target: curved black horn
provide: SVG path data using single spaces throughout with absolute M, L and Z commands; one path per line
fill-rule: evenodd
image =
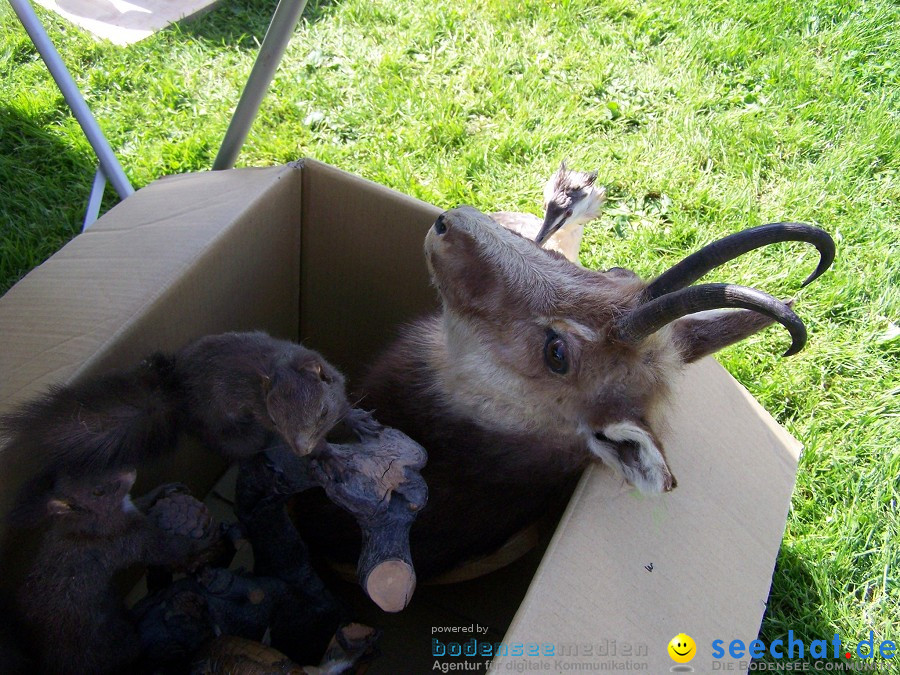
M 615 323 L 618 340 L 633 344 L 639 342 L 672 321 L 689 314 L 706 310 L 725 308 L 742 308 L 752 310 L 768 316 L 785 326 L 792 336 L 792 344 L 783 356 L 790 356 L 801 350 L 805 344 L 807 335 L 805 325 L 787 304 L 759 290 L 731 284 L 703 284 L 682 289 L 646 302 L 618 318 Z
M 786 241 L 803 241 L 814 245 L 820 253 L 820 260 L 816 268 L 802 284 L 804 286 L 813 281 L 830 267 L 835 257 L 835 245 L 831 236 L 822 229 L 801 223 L 787 222 L 780 222 L 754 227 L 728 236 L 707 245 L 682 260 L 651 282 L 645 293 L 645 298 L 650 300 L 688 286 L 696 281 L 713 269 L 750 251 L 770 244 Z

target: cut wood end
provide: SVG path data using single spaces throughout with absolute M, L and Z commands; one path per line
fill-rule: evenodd
M 377 565 L 367 576 L 364 585 L 367 594 L 381 609 L 387 612 L 399 612 L 407 606 L 413 594 L 416 584 L 416 578 L 414 570 L 410 564 L 400 560 L 388 560 Z
M 351 623 L 339 629 L 345 639 L 349 641 L 358 642 L 371 638 L 376 632 L 375 628 L 359 623 Z

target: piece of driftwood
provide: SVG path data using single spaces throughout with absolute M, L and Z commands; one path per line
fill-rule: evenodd
M 235 490 L 235 511 L 254 553 L 254 574 L 258 577 L 274 577 L 285 583 L 284 598 L 278 604 L 271 622 L 271 644 L 299 663 L 317 662 L 339 625 L 347 619 L 344 608 L 325 586 L 312 567 L 306 545 L 300 537 L 286 510 L 287 500 L 296 488 L 296 481 L 305 480 L 302 474 L 308 462 L 284 448 L 280 450 L 282 462 L 278 469 L 269 458 L 269 451 L 241 462 Z M 302 471 L 283 473 L 280 466 L 296 464 Z M 315 484 L 307 481 L 304 486 L 310 487 Z
M 191 671 L 192 675 L 272 675 L 277 674 L 300 675 L 336 675 L 353 672 L 374 655 L 376 642 L 380 632 L 363 624 L 349 624 L 338 629 L 318 666 L 300 666 L 281 652 L 262 643 L 232 636 L 223 636 L 213 640 L 195 662 Z
M 354 516 L 362 531 L 362 547 L 357 567 L 359 582 L 371 599 L 385 611 L 395 612 L 407 607 L 415 588 L 416 578 L 409 546 L 409 530 L 418 512 L 427 502 L 427 487 L 419 472 L 425 465 L 427 458 L 425 450 L 397 429 L 386 428 L 376 437 L 353 444 L 319 444 L 310 460 L 312 474 L 325 491 L 330 500 Z
M 362 546 L 357 568 L 360 584 L 372 600 L 385 611 L 395 612 L 407 607 L 415 588 L 416 578 L 409 548 L 409 530 L 418 512 L 427 502 L 427 486 L 419 473 L 428 459 L 425 450 L 403 433 L 391 428 L 383 428 L 378 434 L 354 443 L 343 444 L 322 442 L 307 457 L 297 457 L 282 447 L 271 447 L 261 459 L 244 462 L 238 481 L 237 509 L 247 531 L 253 529 L 240 513 L 249 511 L 250 495 L 271 492 L 270 501 L 277 492 L 278 510 L 259 523 L 262 528 L 271 527 L 271 522 L 288 517 L 283 507 L 284 497 L 321 486 L 330 500 L 354 518 L 362 532 Z M 302 513 L 294 513 L 295 517 L 302 518 Z
M 140 644 L 136 630 L 113 583 L 113 575 L 118 571 L 137 564 L 178 565 L 195 556 L 207 543 L 207 521 L 201 509 L 193 506 L 185 510 L 197 520 L 187 520 L 172 531 L 163 530 L 132 504 L 129 493 L 136 476 L 134 471 L 115 471 L 92 477 L 59 476 L 45 503 L 50 525 L 19 595 L 19 608 L 31 635 L 42 673 L 98 673 L 117 672 L 140 656 Z M 191 537 L 178 534 L 175 530 L 191 532 Z
M 140 639 L 142 658 L 144 662 L 163 672 L 182 671 L 197 652 L 217 636 L 204 590 L 191 576 L 161 589 L 153 591 L 132 607 L 132 614 Z
M 183 670 L 202 647 L 216 636 L 227 635 L 262 641 L 276 619 L 280 603 L 285 603 L 291 594 L 286 583 L 274 577 L 258 577 L 239 571 L 208 567 L 195 574 L 182 578 L 160 591 L 153 592 L 137 603 L 132 610 L 138 627 L 145 660 L 168 669 Z

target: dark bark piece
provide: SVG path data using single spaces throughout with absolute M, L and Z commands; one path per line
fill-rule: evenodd
M 232 635 L 252 640 L 261 640 L 272 625 L 280 604 L 291 596 L 286 582 L 272 577 L 259 577 L 222 568 L 207 568 L 197 574 L 183 578 L 161 591 L 150 594 L 134 606 L 133 613 L 136 619 L 146 659 L 158 666 L 181 671 L 203 645 L 217 635 Z
M 425 465 L 428 456 L 421 446 L 396 429 L 385 428 L 378 436 L 352 445 L 327 444 L 317 448 L 311 459 L 311 471 L 325 491 L 330 500 L 353 515 L 363 532 L 363 544 L 358 563 L 358 575 L 361 585 L 372 600 L 385 611 L 396 612 L 406 607 L 415 589 L 416 577 L 409 549 L 409 531 L 417 513 L 427 502 L 427 487 L 419 472 Z
M 271 621 L 271 644 L 299 663 L 317 662 L 338 626 L 345 618 L 345 610 L 325 586 L 312 567 L 307 548 L 289 517 L 286 508 L 287 499 L 296 490 L 316 486 L 304 472 L 308 462 L 283 448 L 274 448 L 269 452 L 246 460 L 241 464 L 236 487 L 235 511 L 254 550 L 254 573 L 258 576 L 274 577 L 285 583 L 285 595 L 277 606 Z
M 189 577 L 178 581 L 162 589 L 150 593 L 131 609 L 140 638 L 143 661 L 165 671 L 181 669 L 203 645 L 214 639 L 216 635 L 207 600 L 202 588 L 194 579 Z
M 222 636 L 212 641 L 190 671 L 192 675 L 232 675 L 238 673 L 242 675 L 312 675 L 310 671 L 298 665 L 281 652 L 258 642 L 234 636 Z
M 271 627 L 279 606 L 289 594 L 289 589 L 284 581 L 273 577 L 264 577 L 218 568 L 208 568 L 196 576 L 198 583 L 202 586 L 217 633 L 235 635 L 260 640 Z

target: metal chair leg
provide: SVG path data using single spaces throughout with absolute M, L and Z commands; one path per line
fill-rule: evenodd
M 306 0 L 280 0 L 263 41 L 260 50 L 213 165 L 213 170 L 227 169 L 232 168 L 255 118 L 262 100 L 278 66 L 306 4 Z
M 105 176 L 101 167 L 98 167 L 94 177 L 83 224 L 82 231 L 84 231 L 98 219 L 101 204 L 107 181 Z

